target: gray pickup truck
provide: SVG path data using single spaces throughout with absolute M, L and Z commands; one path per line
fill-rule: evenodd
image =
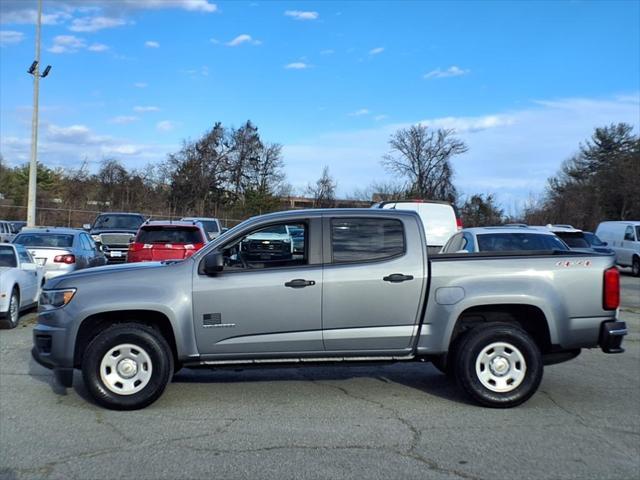
M 41 295 L 38 323 L 33 332 L 33 356 L 38 362 L 52 369 L 61 385 L 71 387 L 74 369 L 81 369 L 86 388 L 98 404 L 115 410 L 147 407 L 159 397 L 176 371 L 183 367 L 217 368 L 339 362 L 433 362 L 440 370 L 456 378 L 462 389 L 480 404 L 492 407 L 511 407 L 526 401 L 539 388 L 544 366 L 575 358 L 582 348 L 600 347 L 606 353 L 620 353 L 626 324 L 617 320 L 620 278 L 612 256 L 564 251 L 488 253 L 428 256 L 422 221 L 415 212 L 398 210 L 336 209 L 281 212 L 253 218 L 224 233 L 185 261 L 110 266 L 86 270 L 52 279 Z M 242 243 L 258 231 L 281 226 L 303 230 L 302 252 L 278 262 L 243 258 Z

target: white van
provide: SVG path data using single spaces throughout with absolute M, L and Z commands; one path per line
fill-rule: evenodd
M 453 235 L 462 229 L 462 223 L 454 206 L 447 202 L 441 201 L 415 200 L 409 201 L 388 201 L 375 204 L 370 208 L 406 210 L 416 211 L 419 215 L 422 221 L 427 236 L 428 252 L 431 254 L 439 253 L 441 249 Z
M 640 276 L 640 221 L 610 221 L 600 223 L 596 230 L 596 234 L 602 241 L 607 242 L 608 246 L 613 249 L 616 255 L 616 263 L 621 266 L 628 267 L 632 267 L 632 272 L 634 276 Z

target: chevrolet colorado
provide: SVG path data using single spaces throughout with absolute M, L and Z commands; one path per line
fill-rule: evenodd
M 86 388 L 98 404 L 115 410 L 147 407 L 159 397 L 176 371 L 183 367 L 225 367 L 303 365 L 308 363 L 429 361 L 456 378 L 461 388 L 477 402 L 489 407 L 513 407 L 533 396 L 542 379 L 543 366 L 575 358 L 582 348 L 601 347 L 605 353 L 620 353 L 626 323 L 617 320 L 620 278 L 611 255 L 562 251 L 522 252 L 496 252 L 429 256 L 422 222 L 416 212 L 379 209 L 335 209 L 280 212 L 250 219 L 228 231 L 186 260 L 101 267 L 61 276 L 49 281 L 41 296 L 38 322 L 33 332 L 33 357 L 53 370 L 61 385 L 72 387 L 73 369 L 81 369 Z M 243 256 L 242 244 L 260 230 L 294 224 L 303 229 L 303 253 L 276 261 Z

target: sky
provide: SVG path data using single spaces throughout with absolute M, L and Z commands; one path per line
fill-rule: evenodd
M 310 2 L 181 0 L 44 0 L 41 65 L 53 65 L 50 75 L 41 81 L 40 100 L 39 160 L 51 167 L 77 168 L 85 159 L 94 170 L 105 157 L 117 158 L 130 168 L 143 168 L 147 163 L 161 162 L 186 139 L 196 139 L 217 122 L 236 127 L 249 119 L 257 125 L 264 140 L 282 144 L 288 181 L 299 191 L 319 177 L 325 164 L 338 182 L 338 196 L 346 197 L 372 183 L 394 180 L 379 162 L 388 149 L 388 137 L 398 129 L 416 123 L 452 129 L 469 145 L 469 152 L 453 159 L 455 182 L 463 196 L 493 193 L 509 214 L 543 191 L 547 180 L 596 128 L 617 121 L 640 125 L 640 1 L 439 2 L 435 1 Z M 15 166 L 29 160 L 33 81 L 26 71 L 34 58 L 35 0 L 0 0 L 0 152 L 8 163 Z

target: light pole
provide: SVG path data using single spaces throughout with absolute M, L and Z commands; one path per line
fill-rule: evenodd
M 41 75 L 39 71 L 40 53 L 40 40 L 42 7 L 42 0 L 38 0 L 38 8 L 36 28 L 35 47 L 35 59 L 28 71 L 28 73 L 33 75 L 34 79 L 33 104 L 31 152 L 30 162 L 28 192 L 27 217 L 27 226 L 34 226 L 36 222 L 36 201 L 37 179 L 37 150 L 38 128 L 38 112 L 39 82 L 40 78 L 46 77 L 51 69 L 50 65 L 47 66 Z

